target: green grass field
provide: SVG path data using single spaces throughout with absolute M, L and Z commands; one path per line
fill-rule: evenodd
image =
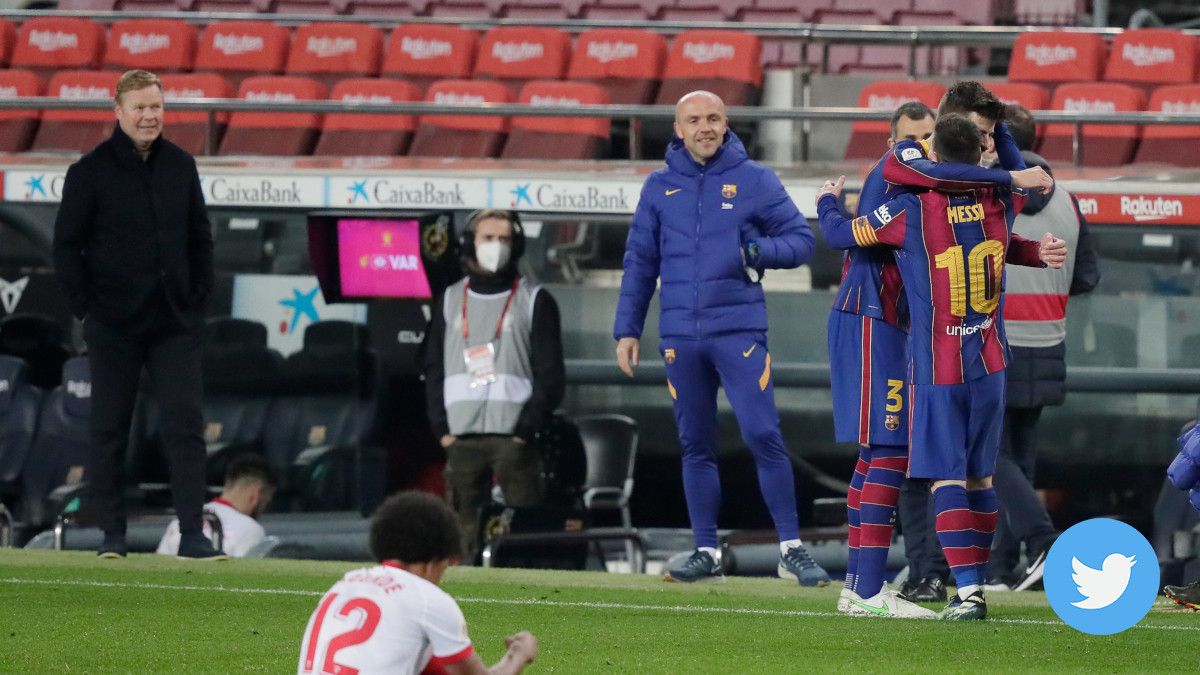
M 596 573 L 452 568 L 443 584 L 460 602 L 477 649 L 489 664 L 503 653 L 503 635 L 527 628 L 538 637 L 541 655 L 529 672 L 592 673 L 990 672 L 999 671 L 1175 672 L 1200 670 L 1200 616 L 1161 601 L 1137 628 L 1107 638 L 1083 635 L 1059 622 L 1041 593 L 993 594 L 989 597 L 990 620 L 973 624 L 845 617 L 833 611 L 838 589 L 803 589 L 779 579 L 730 578 L 724 585 L 690 586 L 664 583 L 654 577 Z M 98 561 L 92 553 L 0 550 L 0 672 L 294 672 L 303 628 L 321 593 L 355 564 L 276 560 L 194 562 L 139 554 L 120 561 Z

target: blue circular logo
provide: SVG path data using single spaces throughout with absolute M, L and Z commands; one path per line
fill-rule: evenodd
M 1082 632 L 1095 635 L 1107 635 L 1121 632 L 1137 624 L 1149 611 L 1157 596 L 1160 578 L 1157 557 L 1150 543 L 1136 529 L 1122 522 L 1104 518 L 1096 518 L 1076 524 L 1061 535 L 1050 549 L 1045 565 L 1044 584 L 1049 603 L 1058 616 L 1068 625 Z

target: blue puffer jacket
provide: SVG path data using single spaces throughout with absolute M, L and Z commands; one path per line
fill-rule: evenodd
M 742 247 L 756 243 L 760 256 L 750 264 L 759 270 L 796 268 L 808 260 L 815 242 L 809 226 L 772 170 L 748 159 L 743 143 L 729 130 L 720 149 L 704 166 L 694 162 L 678 137 L 673 139 L 666 153 L 666 167 L 651 174 L 645 181 L 627 241 L 621 290 L 614 327 L 614 338 L 641 337 L 648 306 L 659 276 L 662 280 L 660 334 L 664 337 L 700 339 L 709 336 L 742 331 L 767 331 L 767 314 L 762 287 L 749 279 L 743 264 Z

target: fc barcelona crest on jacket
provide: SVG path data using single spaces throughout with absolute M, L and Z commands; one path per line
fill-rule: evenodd
M 729 199 L 736 197 L 737 193 L 737 184 L 723 184 L 721 193 L 724 198 Z
M 676 353 L 674 348 L 668 348 L 664 350 L 664 359 L 668 365 L 674 363 L 676 359 Z

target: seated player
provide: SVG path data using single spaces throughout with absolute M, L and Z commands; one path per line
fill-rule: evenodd
M 309 621 L 302 641 L 297 673 L 447 673 L 451 675 L 512 674 L 520 672 L 537 657 L 536 639 L 525 631 L 506 638 L 507 654 L 489 670 L 474 651 L 463 614 L 452 597 L 438 587 L 445 570 L 460 559 L 463 542 L 457 516 L 444 502 L 428 493 L 409 491 L 392 496 L 381 505 L 373 516 L 370 533 L 370 548 L 379 565 L 350 571 L 322 597 Z
M 912 376 L 910 391 L 911 440 L 909 476 L 933 479 L 940 541 L 960 587 L 960 595 L 941 615 L 948 619 L 985 618 L 986 606 L 979 588 L 995 523 L 995 497 L 989 481 L 996 458 L 1003 407 L 1005 348 L 1002 325 L 994 320 L 999 309 L 1005 260 L 1040 268 L 1042 249 L 1061 247 L 1049 234 L 1040 243 L 1010 238 L 1015 198 L 1006 187 L 901 195 L 865 216 L 849 221 L 836 207 L 844 178 L 823 186 L 819 206 L 826 242 L 838 248 L 893 245 L 910 313 L 909 351 Z M 935 159 L 976 166 L 984 146 L 978 128 L 965 116 L 949 113 L 938 120 L 934 136 Z M 1061 266 L 1061 256 L 1051 262 Z
M 256 520 L 269 506 L 276 488 L 276 480 L 267 460 L 262 456 L 248 453 L 237 457 L 231 461 L 225 473 L 223 490 L 220 496 L 204 505 L 204 511 L 216 516 L 220 522 L 222 535 L 221 548 L 229 557 L 243 557 L 266 536 L 264 529 Z M 161 540 L 156 552 L 165 555 L 177 555 L 180 542 L 179 523 L 177 519 L 169 524 Z M 206 520 L 203 525 L 204 536 L 211 540 L 213 536 L 210 524 Z

